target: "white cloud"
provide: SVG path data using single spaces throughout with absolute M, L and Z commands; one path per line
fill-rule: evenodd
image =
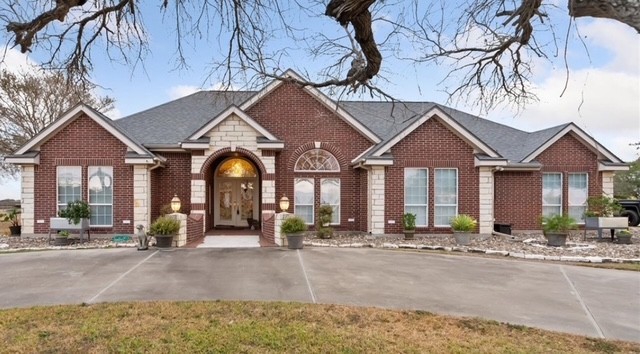
M 168 94 L 170 99 L 173 100 L 187 96 L 199 91 L 201 89 L 195 86 L 185 85 L 177 85 L 179 86 L 174 86 L 170 88 L 169 87 Z
M 6 46 L 1 49 L 0 62 L 0 69 L 6 69 L 12 72 L 17 72 L 27 70 L 32 70 L 38 67 L 37 63 L 30 59 L 27 55 L 20 52 L 14 48 L 7 48 Z
M 607 64 L 606 68 L 612 70 L 625 72 L 635 75 L 639 75 L 640 71 L 640 43 L 637 32 L 626 25 L 616 21 L 605 20 L 601 19 L 595 19 L 583 25 L 578 26 L 580 32 L 588 43 L 611 52 L 613 59 Z
M 4 178 L 0 178 L 0 200 L 5 199 L 20 199 L 20 181 L 18 180 Z

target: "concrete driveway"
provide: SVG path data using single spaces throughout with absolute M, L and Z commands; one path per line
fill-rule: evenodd
M 421 310 L 459 316 L 474 316 L 559 331 L 598 337 L 640 341 L 640 273 L 512 260 L 365 249 L 306 248 L 300 251 L 261 248 L 257 249 L 183 249 L 141 252 L 131 249 L 56 251 L 6 254 L 0 255 L 0 308 L 23 307 L 40 305 L 152 300 L 211 300 L 218 299 L 292 301 Z

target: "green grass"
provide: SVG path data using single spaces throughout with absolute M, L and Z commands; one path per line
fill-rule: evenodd
M 56 352 L 63 353 L 151 352 L 266 353 L 294 352 L 299 353 L 415 353 L 439 352 L 462 353 L 531 353 L 640 352 L 640 344 L 596 339 L 547 331 L 474 318 L 455 318 L 418 311 L 395 311 L 370 308 L 353 308 L 344 306 L 254 302 L 150 302 L 146 303 L 122 303 L 85 306 L 59 306 L 4 310 L 0 311 L 0 353 Z

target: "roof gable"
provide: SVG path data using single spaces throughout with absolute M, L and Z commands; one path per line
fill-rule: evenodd
M 465 128 L 450 116 L 437 106 L 435 106 L 420 117 L 407 126 L 401 131 L 374 150 L 369 155 L 373 157 L 379 157 L 388 152 L 394 146 L 427 121 L 435 117 L 437 117 L 450 129 L 458 136 L 475 148 L 481 153 L 493 158 L 500 158 L 501 156 L 496 151 Z
M 84 114 L 94 121 L 133 151 L 140 155 L 154 156 L 148 150 L 134 140 L 125 132 L 118 127 L 107 117 L 87 105 L 80 103 L 70 109 L 59 118 L 53 122 L 20 148 L 16 152 L 13 156 L 23 155 L 36 147 L 38 147 L 60 131 L 70 123 Z
M 210 131 L 232 115 L 236 116 L 262 135 L 269 140 L 276 141 L 279 139 L 238 107 L 234 104 L 228 108 L 219 114 L 200 128 L 187 139 L 192 140 L 197 140 L 203 137 Z
M 361 122 L 344 109 L 337 103 L 329 98 L 316 88 L 311 86 L 303 86 L 303 89 L 327 108 L 335 113 L 350 126 L 370 141 L 377 144 L 383 141 L 373 131 L 368 128 Z M 260 91 L 251 97 L 240 106 L 241 110 L 246 111 L 258 102 L 267 96 L 286 81 L 280 80 L 274 80 Z M 292 70 L 290 69 L 285 72 L 283 76 L 301 82 L 305 80 Z
M 609 161 L 615 163 L 622 163 L 624 162 L 599 143 L 593 138 L 573 123 L 569 123 L 564 126 L 552 136 L 545 141 L 529 154 L 523 158 L 522 162 L 526 163 L 531 162 L 543 152 L 567 134 L 573 133 L 577 139 L 579 141 L 586 146 L 600 158 L 605 158 Z

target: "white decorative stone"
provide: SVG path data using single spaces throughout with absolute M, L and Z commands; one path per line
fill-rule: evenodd
M 413 244 L 398 244 L 399 249 L 400 248 L 409 249 L 417 249 L 417 245 Z
M 383 243 L 382 248 L 396 249 L 400 247 L 399 246 L 395 244 L 391 243 Z
M 492 250 L 487 250 L 484 252 L 488 255 L 493 255 L 508 256 L 509 254 L 509 252 L 508 251 Z

